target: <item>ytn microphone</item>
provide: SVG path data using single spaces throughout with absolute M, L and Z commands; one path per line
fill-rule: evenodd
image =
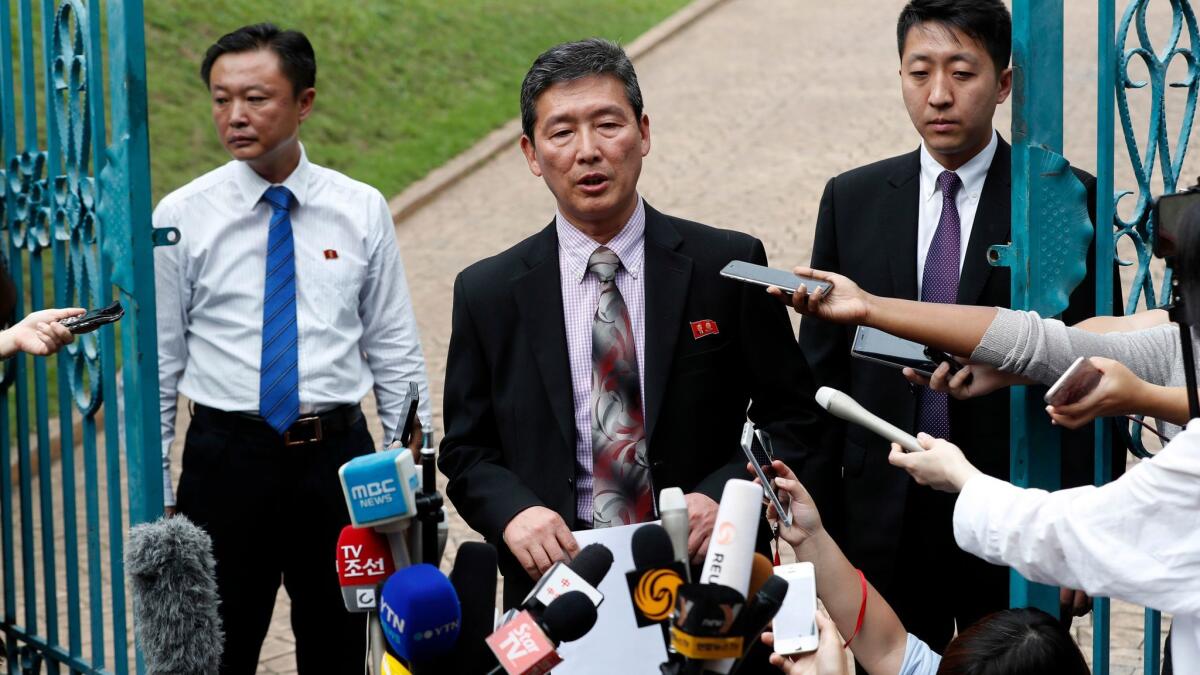
M 836 389 L 829 387 L 820 387 L 815 395 L 816 402 L 830 413 L 842 419 L 864 427 L 890 441 L 898 443 L 907 452 L 920 452 L 924 450 L 913 436 L 868 411 L 851 397 Z
M 215 564 L 210 536 L 182 515 L 132 527 L 125 555 L 125 568 L 130 583 L 136 638 L 143 651 L 147 672 L 151 675 L 217 672 L 223 649 L 223 635 L 218 610 L 218 598 L 215 579 Z
M 336 568 L 346 610 L 353 613 L 374 611 L 377 607 L 377 588 L 395 571 L 386 538 L 375 531 L 345 526 L 337 539 Z
M 454 647 L 458 637 L 462 618 L 459 600 L 452 584 L 436 567 L 426 564 L 417 564 L 398 570 L 387 579 L 380 594 L 380 618 L 385 638 L 396 654 L 416 672 L 421 663 L 441 656 Z
M 597 619 L 596 607 L 588 597 L 579 591 L 570 591 L 559 596 L 546 607 L 539 619 L 527 610 L 522 611 L 511 621 L 503 625 L 485 640 L 501 664 L 488 675 L 505 672 L 511 675 L 542 675 L 563 661 L 554 649 L 561 643 L 577 640 L 591 630 Z
M 681 563 L 685 571 L 685 581 L 691 582 L 688 551 L 689 525 L 689 517 L 686 499 L 682 489 L 675 487 L 662 489 L 659 497 L 660 517 L 662 526 L 670 536 L 674 551 L 674 559 Z
M 428 672 L 441 673 L 461 673 L 469 675 L 484 673 L 492 669 L 497 662 L 485 641 L 493 629 L 497 580 L 497 551 L 492 545 L 483 542 L 469 541 L 463 543 L 458 550 L 449 579 L 459 599 L 462 617 L 456 646 L 447 654 L 430 663 Z

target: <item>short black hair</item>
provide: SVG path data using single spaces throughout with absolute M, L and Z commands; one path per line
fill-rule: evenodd
M 987 616 L 960 633 L 947 647 L 937 671 L 938 675 L 1014 675 L 1030 673 L 1054 673 L 1058 675 L 1088 675 L 1090 672 L 1082 654 L 1070 635 L 1058 620 L 1040 609 L 1032 608 L 1018 608 L 999 611 Z
M 224 35 L 208 48 L 201 65 L 200 74 L 206 87 L 210 87 L 210 76 L 213 65 L 220 56 L 230 53 L 241 53 L 266 49 L 273 51 L 279 58 L 282 72 L 293 85 L 293 94 L 297 95 L 304 90 L 315 86 L 317 68 L 314 50 L 308 38 L 301 31 L 281 29 L 273 23 L 265 22 L 244 26 Z
M 572 81 L 595 75 L 613 75 L 623 83 L 627 99 L 637 119 L 641 120 L 643 109 L 643 100 L 634 67 L 624 50 L 614 42 L 599 38 L 591 38 L 579 41 L 563 43 L 550 48 L 536 58 L 522 82 L 520 101 L 523 133 L 532 141 L 534 126 L 536 122 L 536 101 L 545 90 L 556 83 Z
M 980 43 L 989 54 L 998 73 L 1008 67 L 1011 54 L 1012 36 L 1012 24 L 1010 12 L 1001 0 L 911 0 L 901 12 L 897 24 L 897 35 L 898 51 L 902 59 L 907 36 L 911 28 L 922 24 L 935 23 L 948 28 L 954 28 Z

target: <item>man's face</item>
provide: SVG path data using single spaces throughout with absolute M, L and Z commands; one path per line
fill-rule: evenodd
M 543 178 L 556 199 L 560 210 L 567 219 L 590 234 L 613 234 L 627 221 L 636 207 L 636 188 L 643 158 L 650 150 L 649 119 L 644 113 L 639 120 L 627 99 L 623 84 L 616 76 L 602 75 L 553 84 L 536 99 L 536 120 L 533 139 L 523 135 L 521 145 L 532 174 Z
M 939 24 L 919 24 L 909 29 L 901 59 L 900 75 L 904 101 L 912 122 L 923 139 L 930 153 L 948 169 L 957 169 L 991 142 L 992 120 L 996 106 L 1004 102 L 1011 91 L 1012 77 L 1011 68 L 997 73 L 994 62 L 981 44 L 954 28 Z
M 278 56 L 268 48 L 255 51 L 223 54 L 214 62 L 210 74 L 210 88 L 213 119 L 221 142 L 234 158 L 252 163 L 269 162 L 297 142 L 299 125 L 311 111 L 315 90 L 310 88 L 295 95 L 292 84 L 281 70 Z

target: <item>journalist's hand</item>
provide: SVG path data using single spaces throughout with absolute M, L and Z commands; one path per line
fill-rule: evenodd
M 902 372 L 905 378 L 911 383 L 928 387 L 932 390 L 947 393 L 957 399 L 962 400 L 985 395 L 1004 387 L 1023 382 L 1021 377 L 1000 371 L 986 364 L 966 363 L 959 359 L 965 366 L 951 376 L 949 364 L 940 364 L 930 377 L 926 377 L 910 368 L 904 368 Z
M 918 484 L 931 486 L 935 489 L 947 492 L 958 493 L 969 479 L 980 473 L 965 457 L 958 447 L 942 439 L 936 439 L 924 433 L 919 433 L 917 439 L 925 451 L 921 452 L 905 453 L 898 444 L 892 443 L 888 460 L 892 465 L 905 469 Z
M 14 326 L 0 332 L 0 358 L 6 358 L 20 351 L 35 355 L 43 356 L 55 353 L 64 345 L 73 342 L 75 336 L 57 321 L 85 313 L 83 308 L 68 308 L 66 309 L 48 309 L 32 312 Z
M 518 513 L 504 529 L 502 538 L 526 572 L 536 581 L 557 561 L 573 558 L 579 551 L 578 544 L 562 517 L 554 511 L 542 506 L 532 506 Z
M 832 288 L 827 292 L 823 293 L 819 290 L 809 293 L 805 287 L 798 288 L 789 298 L 782 290 L 775 287 L 768 288 L 769 293 L 789 304 L 800 314 L 809 315 L 832 322 L 844 324 L 848 323 L 859 324 L 863 323 L 868 313 L 871 296 L 862 290 L 848 277 L 807 267 L 795 267 L 794 274 L 833 283 Z
M 1077 401 L 1061 406 L 1047 406 L 1046 410 L 1054 423 L 1070 429 L 1076 429 L 1094 420 L 1095 418 L 1141 412 L 1137 407 L 1139 401 L 1146 401 L 1145 390 L 1149 385 L 1139 378 L 1120 362 L 1102 357 L 1090 357 L 1090 362 L 1104 374 L 1096 387 Z
M 775 487 L 780 500 L 792 514 L 792 526 L 785 526 L 777 513 L 773 503 L 768 503 L 768 518 L 778 521 L 780 536 L 794 547 L 798 547 L 821 531 L 823 527 L 817 507 L 809 494 L 791 469 L 779 460 L 773 460 L 772 468 L 776 474 Z M 747 468 L 753 469 L 748 463 Z
M 690 560 L 695 564 L 702 563 L 707 552 L 718 509 L 718 503 L 706 495 L 699 493 L 689 493 L 684 496 L 688 510 L 689 524 L 688 551 Z
M 776 653 L 771 654 L 769 662 L 788 675 L 848 675 L 849 672 L 842 642 L 835 625 L 822 611 L 818 611 L 815 616 L 820 634 L 817 651 L 797 657 L 786 656 Z M 769 647 L 774 647 L 773 632 L 764 632 L 761 638 L 763 643 Z

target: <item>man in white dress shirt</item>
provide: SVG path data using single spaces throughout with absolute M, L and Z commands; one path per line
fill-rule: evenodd
M 154 212 L 154 226 L 179 228 L 180 243 L 155 250 L 165 502 L 206 529 L 213 541 L 226 644 L 221 673 L 254 673 L 281 580 L 290 595 L 299 673 L 353 673 L 364 662 L 364 615 L 346 613 L 333 564 L 337 536 L 349 520 L 336 472 L 341 463 L 375 449 L 358 403 L 373 387 L 387 443 L 397 435 L 409 381 L 420 384 L 420 425 L 430 429 L 431 415 L 424 363 L 404 273 L 386 200 L 376 189 L 309 162 L 297 133 L 314 106 L 316 62 L 311 44 L 303 34 L 260 23 L 228 33 L 210 47 L 201 66 L 218 135 L 234 159 L 165 197 Z M 179 393 L 196 404 L 186 440 L 177 506 L 170 485 L 169 454 Z

